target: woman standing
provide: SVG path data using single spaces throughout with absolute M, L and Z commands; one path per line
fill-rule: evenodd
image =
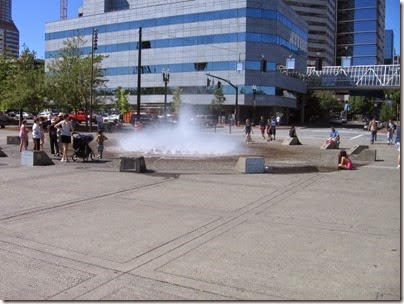
M 27 150 L 28 144 L 28 130 L 26 127 L 27 121 L 25 120 L 23 120 L 21 125 L 20 128 L 19 132 L 20 144 L 20 152 L 22 152 L 22 151 L 23 146 L 25 150 Z
M 63 120 L 56 124 L 55 125 L 56 128 L 61 128 L 61 142 L 63 146 L 62 153 L 62 157 L 61 161 L 64 162 L 68 162 L 68 148 L 71 141 L 72 132 L 74 132 L 74 130 L 70 121 L 69 120 L 69 114 L 65 114 L 63 117 Z
M 40 119 L 41 118 L 37 117 L 34 119 L 34 123 L 32 129 L 32 136 L 34 144 L 34 146 L 33 150 L 36 151 L 40 151 L 40 142 L 43 130 L 40 124 Z

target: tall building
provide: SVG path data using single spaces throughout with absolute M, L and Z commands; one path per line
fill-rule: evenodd
M 337 33 L 337 43 L 336 47 L 337 53 L 337 64 L 339 64 L 342 56 L 352 56 L 352 65 L 370 65 L 383 64 L 383 57 L 385 38 L 385 0 L 338 0 Z
M 392 64 L 395 53 L 394 48 L 394 34 L 393 30 L 386 30 L 385 33 L 384 53 L 384 64 Z
M 324 65 L 335 65 L 336 24 L 336 12 L 337 14 L 336 0 L 285 0 L 285 2 L 295 10 L 307 23 L 309 27 L 308 32 L 308 49 L 307 64 L 310 66 L 314 66 L 317 57 L 322 57 Z
M 12 0 L 0 0 L 0 55 L 7 55 L 7 53 L 11 53 L 14 56 L 19 56 L 19 32 L 12 19 Z
M 169 90 L 182 87 L 182 101 L 200 110 L 208 111 L 213 96 L 212 89 L 220 81 L 226 98 L 224 109 L 226 113 L 234 113 L 236 100 L 240 108 L 240 120 L 251 117 L 253 111 L 258 115 L 262 114 L 267 116 L 278 111 L 287 115 L 289 110 L 297 108 L 297 94 L 304 94 L 306 90 L 305 83 L 301 76 L 306 73 L 307 41 L 307 24 L 301 17 L 282 1 L 230 0 L 92 0 L 84 0 L 79 17 L 47 23 L 45 39 L 45 57 L 46 63 L 58 57 L 58 52 L 63 46 L 63 41 L 79 34 L 88 42 L 82 49 L 85 54 L 91 53 L 92 32 L 95 27 L 98 31 L 98 48 L 95 53 L 109 56 L 102 64 L 108 81 L 106 91 L 112 94 L 119 85 L 132 93 L 129 100 L 132 105 L 137 103 L 137 72 L 141 68 L 141 105 L 161 105 L 164 100 L 164 86 L 162 70 L 170 70 Z M 139 28 L 142 28 L 141 67 L 138 67 L 139 41 Z M 293 62 L 294 66 L 285 67 L 287 62 Z

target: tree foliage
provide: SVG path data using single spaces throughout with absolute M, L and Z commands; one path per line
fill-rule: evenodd
M 329 91 L 317 91 L 313 93 L 314 98 L 318 100 L 320 108 L 324 110 L 335 112 L 339 112 L 343 110 L 344 106 L 344 103 L 336 98 L 333 92 Z
M 45 89 L 44 85 L 45 81 L 44 66 L 43 62 L 36 59 L 36 53 L 30 50 L 24 46 L 24 48 L 19 58 L 12 58 L 12 59 L 1 57 L 0 62 L 0 97 L 2 108 L 12 108 L 21 110 L 38 111 L 43 108 L 45 101 Z
M 360 114 L 367 115 L 372 113 L 373 109 L 373 101 L 370 99 L 366 97 L 362 96 L 350 96 L 349 99 L 350 110 L 349 110 L 351 114 Z
M 101 67 L 102 60 L 107 56 L 99 55 L 94 55 L 92 65 L 91 60 L 91 54 L 85 56 L 80 48 L 86 43 L 80 35 L 63 41 L 64 46 L 59 52 L 58 56 L 51 61 L 47 67 L 48 72 L 47 83 L 47 94 L 49 98 L 53 100 L 58 107 L 75 110 L 84 108 L 87 109 L 90 99 L 91 77 L 91 70 L 93 67 L 93 81 L 92 85 L 93 91 L 103 86 L 106 82 Z
M 179 113 L 182 102 L 182 97 L 181 97 L 183 89 L 179 87 L 178 87 L 173 90 L 172 89 L 173 98 L 172 96 L 172 101 L 170 105 L 170 112 L 173 113 Z
M 218 115 L 222 112 L 224 102 L 226 101 L 226 98 L 223 93 L 222 87 L 220 87 L 216 86 L 214 90 L 214 97 L 211 101 L 211 102 L 210 106 L 213 114 L 217 119 Z
M 115 102 L 116 106 L 119 111 L 119 112 L 124 114 L 130 111 L 130 106 L 126 92 L 121 86 L 119 86 L 116 91 L 115 94 Z

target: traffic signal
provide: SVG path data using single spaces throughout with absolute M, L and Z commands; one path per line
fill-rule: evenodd
M 218 81 L 217 86 L 219 88 L 221 88 L 221 83 L 222 82 Z
M 322 69 L 322 58 L 318 57 L 317 57 L 315 61 L 315 70 L 317 71 L 321 71 Z
M 98 48 L 98 29 L 93 29 L 93 38 L 92 36 L 93 42 L 93 50 L 97 50 Z
M 267 60 L 263 57 L 262 56 L 260 63 L 260 69 L 261 73 L 267 72 L 266 71 L 267 67 Z

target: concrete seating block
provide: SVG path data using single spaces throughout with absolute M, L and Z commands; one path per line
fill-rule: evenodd
M 362 152 L 363 150 L 368 149 L 369 149 L 369 146 L 367 145 L 356 145 L 350 149 L 347 153 L 349 155 L 356 155 Z
M 319 163 L 319 167 L 328 168 L 333 168 L 337 170 L 338 164 L 338 155 L 335 153 L 321 153 L 320 156 Z
M 253 173 L 264 173 L 265 169 L 265 159 L 262 157 L 240 157 L 236 165 L 236 170 L 237 170 L 242 173 L 252 174 Z
M 17 136 L 7 136 L 7 144 L 19 145 L 20 143 L 20 138 Z
M 45 151 L 22 151 L 21 154 L 21 165 L 30 166 L 38 166 L 55 165 L 55 163 L 50 158 Z
M 294 137 L 290 138 L 285 138 L 283 142 L 282 141 L 282 145 L 299 145 L 299 141 L 297 137 Z
M 361 161 L 367 161 L 372 162 L 376 161 L 376 150 L 368 149 L 366 149 L 360 152 L 360 153 L 356 155 L 355 159 Z
M 329 142 L 330 143 L 325 142 L 321 147 L 321 149 L 337 149 L 337 146 L 335 142 L 333 141 Z
M 2 150 L 0 147 L 0 157 L 8 157 Z
M 120 160 L 120 167 L 119 171 L 122 172 L 130 172 L 143 173 L 147 171 L 144 156 L 136 158 L 121 157 Z

